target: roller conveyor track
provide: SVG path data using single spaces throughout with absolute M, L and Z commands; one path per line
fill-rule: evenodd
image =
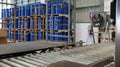
M 46 67 L 50 64 L 65 60 L 68 61 L 74 62 L 87 65 L 90 64 L 94 63 L 98 61 L 107 57 L 114 56 L 114 50 L 115 46 L 112 44 L 99 44 L 101 45 L 96 45 L 83 47 L 79 47 L 70 49 L 63 50 L 49 53 L 35 54 L 31 54 L 23 56 L 16 57 L 4 59 L 1 59 L 0 63 L 0 67 Z

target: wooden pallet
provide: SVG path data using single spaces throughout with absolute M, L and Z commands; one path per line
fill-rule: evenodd
M 47 30 L 50 32 L 68 32 L 68 30 Z
M 7 44 L 7 37 L 0 37 L 0 44 Z
M 69 15 L 65 14 L 52 14 L 54 16 L 66 17 L 69 17 Z M 51 14 L 47 14 L 49 15 L 47 16 L 51 16 Z

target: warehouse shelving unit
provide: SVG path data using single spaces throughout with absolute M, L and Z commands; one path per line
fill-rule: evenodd
M 53 37 L 54 39 L 54 37 L 58 37 L 67 38 L 66 43 L 70 44 L 74 43 L 75 45 L 75 35 L 76 21 L 75 23 L 76 19 L 75 17 L 76 17 L 75 13 L 76 9 L 75 7 L 77 7 L 75 5 L 76 1 L 74 0 L 67 0 L 68 5 L 66 6 L 65 6 L 63 3 L 61 7 L 69 7 L 68 8 L 68 14 L 54 14 L 53 10 L 54 11 L 55 11 L 53 7 L 55 6 L 52 4 L 51 7 L 52 5 L 51 10 L 52 11 L 51 14 L 48 14 L 50 8 L 48 6 L 49 1 L 50 2 L 54 2 L 54 0 L 48 0 L 50 1 L 46 0 L 47 5 L 46 6 L 46 41 L 49 41 L 48 37 L 51 36 L 52 38 L 52 41 L 54 41 Z M 67 22 L 69 23 L 65 24 L 59 24 L 57 25 L 62 25 L 63 27 L 66 26 L 68 27 L 68 29 L 58 30 L 54 30 L 54 28 L 53 28 L 50 30 L 48 30 L 48 26 L 50 25 L 54 25 L 52 26 L 56 25 L 54 23 L 53 17 L 55 17 L 56 16 L 63 17 L 67 17 L 68 18 Z M 63 32 L 68 34 L 66 35 L 55 35 L 55 31 L 59 32 L 59 33 Z M 52 24 L 48 24 L 49 19 L 48 19 L 51 15 L 52 19 Z M 50 32 L 53 32 L 51 34 L 47 34 Z M 70 16 L 73 15 L 72 17 Z M 58 41 L 60 41 L 59 39 Z
M 46 0 L 46 8 L 35 7 L 34 9 L 34 13 L 28 16 L 29 15 L 21 16 L 22 15 L 18 16 L 18 14 L 16 14 L 18 6 L 18 5 L 20 6 L 24 6 L 26 4 L 22 4 L 25 2 L 23 1 L 22 0 L 21 5 L 19 5 L 19 1 L 18 3 L 17 0 L 16 0 L 15 4 L 13 5 L 15 5 L 14 12 L 14 16 L 10 17 L 15 19 L 13 20 L 14 24 L 13 22 L 14 27 L 13 25 L 14 28 L 10 28 L 10 29 L 7 28 L 8 30 L 12 30 L 14 32 L 13 36 L 14 34 L 13 38 L 14 36 L 14 42 L 18 41 L 22 42 L 20 41 L 24 41 L 25 42 L 27 38 L 27 35 L 30 34 L 32 34 L 29 36 L 33 36 L 30 38 L 35 38 L 31 40 L 36 41 L 37 41 L 38 36 L 37 38 L 38 35 L 40 35 L 36 33 L 41 32 L 42 36 L 41 35 L 42 39 L 40 40 L 48 42 L 49 41 L 58 41 L 65 42 L 71 44 L 75 44 L 75 30 L 76 24 L 76 20 L 75 16 L 76 18 L 75 12 L 76 10 L 75 5 L 76 1 L 74 0 L 69 0 L 65 1 L 69 4 L 67 6 L 63 4 L 62 3 L 61 7 L 68 7 L 68 14 L 54 14 L 54 9 L 55 5 L 52 4 L 51 11 L 52 11 L 51 14 L 48 14 L 48 2 L 50 2 L 50 1 L 51 0 L 47 1 L 49 0 Z M 65 26 L 69 28 L 63 29 L 54 30 L 54 28 L 51 29 L 53 30 L 48 30 L 48 25 L 49 27 L 48 20 L 49 22 L 48 17 L 50 17 L 51 15 L 52 19 L 57 16 L 58 17 L 63 17 L 68 18 L 67 22 L 69 23 L 65 24 L 54 24 L 54 21 L 56 20 L 51 20 L 52 24 L 49 24 L 54 27 L 56 25 L 65 27 Z M 32 25 L 33 23 L 33 26 L 34 24 L 33 29 L 29 28 L 25 25 L 27 25 L 27 23 L 32 23 L 30 22 L 32 17 L 33 19 Z M 58 40 L 49 40 L 48 37 L 51 36 L 52 36 L 52 38 L 56 37 L 58 38 Z M 55 35 L 55 31 L 56 32 L 57 32 L 56 34 L 58 34 L 62 32 L 64 33 L 68 33 L 65 35 Z M 43 14 L 42 15 L 38 15 L 39 12 L 36 12 L 39 10 L 43 10 Z M 42 23 L 41 24 L 37 24 L 39 20 L 37 19 L 42 18 L 41 22 L 42 20 Z M 8 25 L 10 25 L 10 21 L 6 22 L 4 22 Z M 59 39 L 60 38 L 66 38 L 66 40 L 59 40 Z M 41 26 L 41 29 L 37 30 L 38 25 L 39 26 Z M 28 0 L 27 6 L 28 5 L 30 5 L 30 0 Z M 18 23 L 18 21 L 19 19 L 22 24 Z M 11 19 L 8 17 L 9 18 L 4 18 L 7 20 Z M 48 33 L 51 32 L 53 33 L 49 35 Z M 20 38 L 21 39 L 17 39 L 19 35 Z M 54 0 L 51 1 L 52 2 L 54 2 Z M 35 0 L 35 2 L 33 4 L 37 2 Z M 20 8 L 23 9 L 23 8 L 24 7 Z M 23 11 L 22 13 L 24 13 Z M 10 34 L 9 32 L 8 34 Z M 16 25 L 17 24 L 19 25 Z M 23 26 L 25 27 L 22 27 Z M 19 34 L 18 33 L 19 31 Z

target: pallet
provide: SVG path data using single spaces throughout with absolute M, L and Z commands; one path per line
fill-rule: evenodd
M 0 44 L 7 44 L 7 37 L 0 37 Z
M 16 17 L 16 19 L 23 18 L 34 18 L 34 15 L 30 16 L 20 16 Z M 37 18 L 41 17 L 45 17 L 45 15 L 40 15 L 42 16 L 37 16 Z
M 56 16 L 65 17 L 69 17 L 69 15 L 65 14 L 48 14 L 48 16 L 52 16 L 50 15 Z
M 47 30 L 50 32 L 68 32 L 68 30 Z

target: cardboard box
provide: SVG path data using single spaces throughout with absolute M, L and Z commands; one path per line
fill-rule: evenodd
M 7 37 L 7 30 L 5 29 L 0 29 L 0 37 Z
M 0 37 L 0 44 L 7 44 L 7 37 Z

